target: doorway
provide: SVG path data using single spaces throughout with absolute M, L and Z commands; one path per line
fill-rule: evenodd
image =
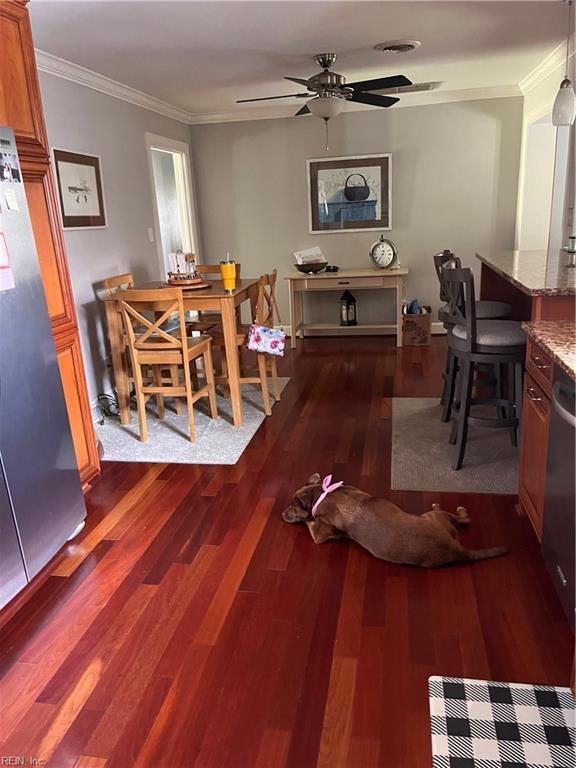
M 198 256 L 198 244 L 196 220 L 188 145 L 184 143 L 151 134 L 146 134 L 146 140 L 155 205 L 155 219 L 156 241 L 162 278 L 169 270 L 168 254 L 180 250 L 186 253 L 191 252 Z

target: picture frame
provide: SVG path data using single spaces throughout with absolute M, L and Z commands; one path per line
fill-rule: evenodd
M 345 156 L 325 158 L 307 159 L 309 229 L 310 234 L 392 230 L 392 155 L 388 153 L 380 154 Z
M 61 149 L 53 148 L 53 156 L 63 229 L 68 230 L 105 228 L 107 224 L 102 179 L 100 157 Z

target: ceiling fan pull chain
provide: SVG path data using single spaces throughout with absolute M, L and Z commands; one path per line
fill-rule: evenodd
M 324 118 L 325 128 L 325 150 L 329 152 L 329 142 L 328 123 L 328 119 Z

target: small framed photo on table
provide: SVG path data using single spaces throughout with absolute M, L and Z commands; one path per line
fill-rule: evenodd
M 100 158 L 96 156 L 77 153 L 58 149 L 53 149 L 53 155 L 62 217 L 63 229 L 102 228 L 106 227 L 106 220 L 100 162 Z
M 331 232 L 357 232 L 375 230 L 391 230 L 391 154 L 386 154 L 350 156 L 307 160 L 309 208 L 309 234 Z

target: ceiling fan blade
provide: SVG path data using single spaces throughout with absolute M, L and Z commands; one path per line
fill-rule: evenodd
M 399 99 L 395 97 L 378 95 L 369 93 L 359 92 L 354 92 L 350 100 L 353 102 L 382 107 L 389 107 L 399 101 Z
M 374 90 L 379 94 L 398 94 L 433 91 L 439 88 L 443 83 L 438 81 L 434 81 L 432 82 L 417 83 L 409 86 L 401 86 L 392 88 L 380 89 Z
M 300 116 L 308 114 L 310 114 L 310 110 L 307 104 L 304 104 L 300 109 L 294 116 Z
M 307 79 L 286 76 L 283 78 L 301 85 L 308 86 L 308 79 Z
M 361 81 L 349 83 L 346 84 L 347 87 L 351 87 L 356 91 L 365 91 L 378 90 L 390 88 L 394 88 L 413 85 L 411 81 L 403 75 L 397 75 L 395 76 L 385 77 Z
M 236 103 L 244 103 L 262 101 L 269 100 L 273 100 L 287 98 L 311 98 L 315 95 L 311 93 L 299 93 L 295 94 L 291 94 L 269 97 L 262 97 L 247 99 L 237 100 Z

